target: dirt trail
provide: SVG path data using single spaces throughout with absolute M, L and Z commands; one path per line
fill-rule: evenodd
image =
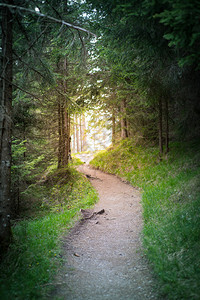
M 93 210 L 97 212 L 104 208 L 105 213 L 96 215 L 92 218 L 88 219 L 76 226 L 67 237 L 65 241 L 65 264 L 62 271 L 57 280 L 56 289 L 52 297 L 53 299 L 100 300 L 122 300 L 126 299 L 133 300 L 158 299 L 153 290 L 153 281 L 146 262 L 142 257 L 140 249 L 141 245 L 140 236 L 142 225 L 140 197 L 140 193 L 135 189 L 114 176 L 96 170 L 90 169 L 87 165 L 83 165 L 78 168 L 83 173 L 87 174 L 99 194 L 100 200 Z

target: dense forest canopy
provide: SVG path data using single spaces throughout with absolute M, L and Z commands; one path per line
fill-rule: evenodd
M 159 146 L 161 159 L 169 150 L 169 140 L 185 140 L 199 137 L 200 129 L 200 71 L 200 20 L 200 2 L 196 0 L 165 0 L 157 1 L 149 0 L 135 1 L 91 0 L 83 1 L 51 0 L 45 1 L 5 0 L 0 4 L 1 12 L 1 84 L 0 136 L 1 140 L 0 199 L 0 232 L 2 249 L 7 247 L 11 238 L 10 217 L 17 213 L 21 192 L 39 177 L 47 166 L 57 160 L 58 168 L 67 165 L 70 157 L 72 136 L 80 145 L 84 145 L 84 132 L 77 127 L 84 128 L 84 114 L 94 106 L 102 110 L 112 129 L 112 142 L 134 136 L 141 143 L 147 142 Z M 76 145 L 76 149 L 82 148 Z

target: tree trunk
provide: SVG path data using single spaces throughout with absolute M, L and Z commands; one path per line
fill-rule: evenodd
M 68 128 L 69 122 L 68 117 L 69 119 L 68 111 L 67 102 L 65 98 L 63 98 L 63 166 L 65 166 L 68 164 L 69 150 L 69 141 Z M 67 90 L 67 56 L 65 56 L 64 61 L 63 69 L 64 73 L 63 86 L 64 94 L 66 94 Z
M 70 120 L 69 114 L 67 109 L 65 109 L 65 165 L 69 164 L 68 163 L 70 149 L 69 140 L 70 136 L 69 129 L 70 123 L 69 118 Z
M 0 92 L 1 96 L 0 101 L 0 253 L 6 250 L 9 245 L 11 238 L 11 228 L 10 224 L 11 206 L 11 193 L 10 189 L 11 181 L 11 137 L 12 115 L 12 18 L 13 20 L 12 14 L 9 9 L 5 7 L 6 8 L 1 8 L 2 20 L 1 26 L 2 34 L 2 48 L 1 69 L 2 79 L 1 77 Z M 5 3 L 12 4 L 12 1 L 4 1 Z
M 77 152 L 80 152 L 79 143 L 79 131 L 78 120 L 77 113 L 75 119 L 76 133 L 76 140 Z
M 76 134 L 75 119 L 75 114 L 73 117 L 73 151 L 75 154 L 76 150 Z
M 67 165 L 68 164 L 69 150 L 69 116 L 67 110 L 65 106 L 65 99 L 60 99 L 58 96 L 58 133 L 59 137 L 58 148 L 58 168 L 60 168 Z
M 62 130 L 61 137 L 62 144 L 61 149 L 61 153 L 62 159 L 61 157 L 62 162 L 62 166 L 66 165 L 65 164 L 65 112 L 64 99 L 62 99 L 61 106 L 61 132 Z
M 169 110 L 168 103 L 168 99 L 166 99 L 165 102 L 165 119 L 166 127 L 165 132 L 166 130 L 165 135 L 165 144 L 166 150 L 165 148 L 166 154 L 169 152 Z
M 121 103 L 121 138 L 124 139 L 128 137 L 127 123 L 126 116 L 126 101 L 124 98 Z
M 64 95 L 60 97 L 58 97 L 58 132 L 59 136 L 58 157 L 58 168 L 66 166 L 68 164 L 69 152 L 69 117 L 67 103 Z M 63 90 L 64 94 L 66 94 L 67 88 L 67 83 L 66 79 L 67 73 L 67 57 L 65 57 L 62 70 L 63 72 L 63 80 L 60 84 L 60 88 Z
M 79 118 L 80 122 L 79 124 L 80 128 L 80 149 L 82 153 L 83 150 L 83 140 L 82 127 L 82 119 L 80 114 L 80 120 Z
M 62 162 L 62 136 L 61 121 L 61 105 L 59 97 L 58 98 L 58 168 L 61 168 Z
M 71 117 L 69 111 L 68 113 L 68 161 L 72 159 L 71 156 Z
M 162 100 L 160 97 L 159 102 L 159 145 L 160 157 L 162 157 L 163 151 L 163 129 L 162 124 L 163 120 L 161 119 L 163 119 L 162 112 Z
M 113 109 L 112 114 L 112 144 L 115 144 L 116 138 L 116 126 L 115 117 L 115 113 Z
M 86 127 L 85 116 L 83 113 L 82 131 L 83 131 L 83 151 L 84 151 L 88 150 L 85 148 L 87 148 L 86 141 Z
M 127 137 L 130 137 L 131 136 L 130 123 L 128 119 L 126 117 L 126 121 L 127 133 Z

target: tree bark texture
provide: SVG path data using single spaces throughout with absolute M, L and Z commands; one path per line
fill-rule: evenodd
M 166 155 L 169 151 L 169 110 L 168 99 L 166 99 L 165 102 L 165 127 L 166 125 L 165 132 L 165 147 L 166 149 L 165 148 Z
M 65 109 L 65 150 L 64 148 L 65 156 L 65 162 L 64 162 L 66 166 L 68 163 L 69 158 L 70 146 L 70 116 L 68 111 L 66 107 Z
M 2 20 L 1 24 L 2 36 L 2 47 L 1 70 L 1 74 L 0 93 L 1 96 L 0 101 L 0 254 L 8 248 L 11 238 L 11 228 L 10 224 L 11 206 L 11 196 L 10 192 L 11 178 L 11 138 L 12 116 L 12 48 L 12 14 L 8 8 L 1 8 Z M 4 3 L 12 4 L 12 1 L 4 1 Z
M 62 100 L 59 96 L 58 98 L 58 168 L 60 168 L 66 166 L 68 163 L 69 154 L 69 150 L 70 126 L 70 121 L 69 114 L 66 107 L 64 97 Z
M 121 102 L 121 109 L 120 107 L 121 113 L 121 138 L 124 139 L 128 137 L 127 123 L 126 116 L 126 101 L 124 98 Z
M 86 141 L 86 127 L 85 116 L 83 113 L 82 118 L 82 124 L 83 138 L 83 151 L 86 151 L 87 146 Z
M 162 156 L 163 152 L 163 115 L 162 110 L 163 112 L 162 105 L 162 100 L 160 97 L 159 102 L 159 125 L 158 123 L 159 127 L 159 146 L 160 156 Z
M 75 114 L 73 117 L 73 151 L 75 154 L 76 150 L 76 135 L 75 120 Z
M 63 165 L 67 165 L 68 164 L 69 150 L 69 135 L 68 128 L 69 124 L 68 121 L 68 112 L 67 103 L 66 99 L 63 98 L 63 120 L 62 118 L 63 124 Z M 67 61 L 67 57 L 66 55 L 64 59 L 63 70 L 64 74 L 63 85 L 63 90 L 66 95 L 67 89 L 67 67 L 68 63 Z
M 64 96 L 58 96 L 58 134 L 59 138 L 58 145 L 58 168 L 66 166 L 68 163 L 70 147 L 70 118 L 68 110 L 67 101 Z M 60 87 L 63 91 L 65 95 L 67 91 L 67 57 L 65 57 L 62 66 L 62 71 L 60 68 L 59 72 L 63 74 L 63 80 L 60 84 Z
M 79 132 L 78 117 L 76 113 L 75 119 L 76 133 L 76 144 L 77 152 L 80 152 L 79 141 Z
M 68 163 L 69 161 L 70 159 L 71 161 L 71 118 L 69 110 L 68 113 Z
M 82 118 L 80 114 L 79 120 L 80 134 L 80 150 L 82 153 L 83 149 L 83 141 L 82 126 Z
M 115 144 L 116 138 L 116 126 L 115 113 L 113 109 L 112 114 L 112 144 Z
M 62 162 L 62 137 L 61 122 L 61 107 L 60 100 L 58 97 L 58 168 L 61 168 Z

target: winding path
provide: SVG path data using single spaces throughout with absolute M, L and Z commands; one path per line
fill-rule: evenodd
M 62 270 L 57 279 L 56 288 L 52 297 L 53 299 L 82 300 L 123 300 L 127 299 L 132 300 L 159 299 L 153 291 L 153 280 L 145 260 L 142 256 L 140 249 L 141 245 L 140 236 L 142 225 L 140 197 L 140 193 L 128 184 L 123 182 L 115 176 L 106 174 L 100 171 L 91 169 L 86 165 L 81 165 L 78 170 L 88 175 L 92 184 L 98 192 L 100 200 L 95 207 L 94 211 L 106 210 L 103 214 L 98 214 L 79 223 L 66 238 L 64 244 L 65 260 L 66 262 Z

